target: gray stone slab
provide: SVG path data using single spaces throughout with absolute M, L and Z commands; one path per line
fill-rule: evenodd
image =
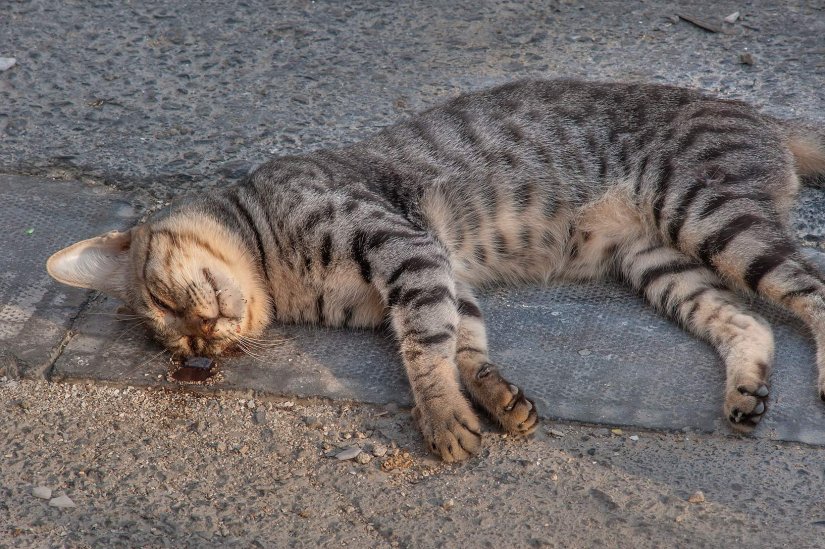
M 590 422 L 672 429 L 728 430 L 720 412 L 724 378 L 723 365 L 711 347 L 691 337 L 652 311 L 641 299 L 617 284 L 558 285 L 547 288 L 501 289 L 485 293 L 480 300 L 487 317 L 491 354 L 509 378 L 526 388 L 544 416 Z M 245 357 L 223 359 L 221 366 L 223 381 L 205 390 L 244 389 L 286 396 L 320 396 L 378 403 L 389 402 L 411 404 L 408 386 L 391 335 L 381 332 L 318 329 L 296 326 L 276 326 L 267 334 L 270 339 L 288 338 L 281 347 L 263 353 L 260 359 Z M 109 299 L 92 307 L 92 313 L 77 324 L 78 333 L 55 365 L 55 379 L 93 379 L 141 385 L 176 385 L 165 380 L 169 355 L 155 356 L 161 349 L 150 342 L 141 326 L 111 321 L 117 303 Z M 755 436 L 825 445 L 825 408 L 816 396 L 813 346 L 802 327 L 783 313 L 755 302 L 754 308 L 773 321 L 777 343 L 777 359 L 772 381 L 771 409 Z
M 134 208 L 112 189 L 101 186 L 87 186 L 75 181 L 63 182 L 35 178 L 0 175 L 0 258 L 0 367 L 13 375 L 39 375 L 49 366 L 74 317 L 87 296 L 86 292 L 73 290 L 53 282 L 44 269 L 46 260 L 52 252 L 79 239 L 112 229 L 127 226 L 135 220 Z

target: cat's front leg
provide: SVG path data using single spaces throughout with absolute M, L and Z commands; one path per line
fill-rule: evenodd
M 389 309 L 393 327 L 399 341 L 401 353 L 415 401 L 413 415 L 430 450 L 448 462 L 466 459 L 479 450 L 481 441 L 480 425 L 471 405 L 461 391 L 455 356 L 459 319 L 455 282 L 447 254 L 428 233 L 411 229 L 376 229 L 356 235 L 353 248 L 355 261 L 361 265 L 362 273 L 379 290 Z
M 519 387 L 511 383 L 501 375 L 497 367 L 491 363 L 488 357 L 486 331 L 481 310 L 470 289 L 462 283 L 457 283 L 457 301 L 460 318 L 457 341 L 456 358 L 462 383 L 474 402 L 484 408 L 493 419 L 509 433 L 519 435 L 526 435 L 532 433 L 538 425 L 538 415 L 534 404 Z
M 469 403 L 461 392 L 455 360 L 456 336 L 459 319 L 452 280 L 443 273 L 437 277 L 431 276 L 404 284 L 399 292 L 393 293 L 389 303 L 392 309 L 392 320 L 400 342 L 401 352 L 415 399 L 414 417 L 430 449 L 448 462 L 462 460 L 477 452 L 480 445 L 480 425 Z

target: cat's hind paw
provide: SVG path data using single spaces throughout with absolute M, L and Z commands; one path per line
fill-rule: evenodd
M 766 384 L 755 382 L 741 383 L 727 392 L 725 401 L 724 412 L 734 430 L 747 433 L 752 431 L 759 423 L 767 410 L 767 401 L 769 394 L 769 390 Z

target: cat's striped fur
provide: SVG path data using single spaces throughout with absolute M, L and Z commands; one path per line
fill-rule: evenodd
M 479 424 L 461 387 L 510 433 L 530 433 L 538 422 L 533 404 L 489 362 L 483 317 L 471 289 L 485 284 L 597 278 L 613 273 L 641 292 L 653 306 L 717 348 L 728 370 L 723 412 L 737 429 L 751 430 L 764 414 L 773 354 L 772 333 L 766 322 L 748 310 L 732 290 L 753 291 L 791 310 L 811 327 L 817 346 L 821 391 L 825 399 L 825 279 L 802 259 L 788 232 L 788 217 L 802 176 L 825 171 L 825 132 L 810 131 L 767 117 L 744 103 L 711 98 L 696 91 L 654 85 L 586 83 L 566 80 L 519 82 L 457 98 L 389 128 L 352 147 L 274 159 L 260 166 L 242 183 L 220 189 L 164 213 L 130 231 L 78 243 L 51 258 L 49 269 L 62 282 L 113 292 L 150 320 L 161 342 L 181 354 L 217 353 L 233 343 L 258 336 L 271 320 L 345 326 L 376 326 L 388 316 L 396 333 L 416 403 L 415 417 L 431 449 L 447 460 L 463 460 L 479 448 Z

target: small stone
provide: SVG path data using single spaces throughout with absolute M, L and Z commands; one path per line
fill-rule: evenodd
M 697 490 L 688 498 L 688 502 L 694 504 L 699 504 L 705 502 L 705 497 L 702 491 Z
M 311 429 L 319 429 L 323 426 L 321 422 L 316 416 L 303 416 L 303 420 L 306 426 Z
M 550 477 L 550 480 L 553 481 L 558 481 L 558 477 L 559 478 L 557 473 L 552 473 Z
M 591 353 L 590 349 L 584 348 L 577 351 L 580 356 L 589 356 Z
M 373 446 L 372 452 L 375 457 L 382 457 L 387 454 L 388 450 L 388 448 L 384 445 L 381 444 L 377 444 Z
M 246 444 L 239 449 L 240 454 L 246 456 L 249 452 L 249 448 Z
M 286 409 L 291 408 L 295 406 L 294 402 L 290 401 L 285 401 L 287 402 L 281 402 L 274 405 L 278 408 L 284 408 Z
M 32 489 L 32 495 L 42 499 L 51 499 L 52 495 L 52 491 L 50 488 L 42 486 L 38 486 Z
M 593 456 L 596 454 L 596 450 L 595 448 L 591 448 L 587 450 L 588 455 Z
M 595 430 L 591 433 L 595 436 L 606 436 L 610 434 L 609 430 L 605 428 L 599 428 Z
M 62 508 L 72 508 L 76 507 L 75 503 L 65 494 L 58 497 L 51 499 L 48 504 L 53 507 Z
M 258 425 L 266 423 L 267 418 L 265 409 L 260 408 L 255 411 L 253 418 L 253 422 Z
M 250 399 L 247 403 L 247 408 L 252 409 L 254 409 L 256 406 L 254 399 Z
M 356 456 L 355 460 L 360 464 L 364 465 L 368 463 L 372 460 L 372 456 L 365 452 L 361 452 Z
M 748 65 L 753 65 L 755 61 L 754 58 L 751 53 L 747 52 L 744 52 L 739 54 L 739 61 L 741 64 Z
M 16 59 L 7 57 L 0 57 L 0 72 L 6 71 L 16 65 Z
M 344 461 L 353 459 L 357 457 L 361 453 L 361 449 L 356 446 L 344 450 L 338 453 L 335 457 L 339 460 Z
M 611 429 L 611 433 L 615 435 L 621 435 L 623 434 L 623 430 L 619 428 L 613 428 L 615 429 Z
M 455 507 L 455 503 L 454 499 L 451 498 L 447 500 L 442 504 L 442 508 L 447 511 L 449 511 Z
M 639 440 L 639 436 L 637 435 L 633 435 L 628 438 L 633 441 L 637 441 Z
M 724 18 L 723 20 L 727 23 L 731 24 L 735 23 L 738 19 L 740 15 L 741 14 L 737 11 L 736 11 L 725 17 Z
M 219 442 L 216 447 L 216 449 L 219 453 L 223 453 L 226 452 L 227 448 L 227 445 L 223 442 Z
M 547 433 L 553 436 L 558 437 L 564 437 L 565 433 L 561 431 L 555 429 L 549 428 L 550 429 L 546 429 Z

